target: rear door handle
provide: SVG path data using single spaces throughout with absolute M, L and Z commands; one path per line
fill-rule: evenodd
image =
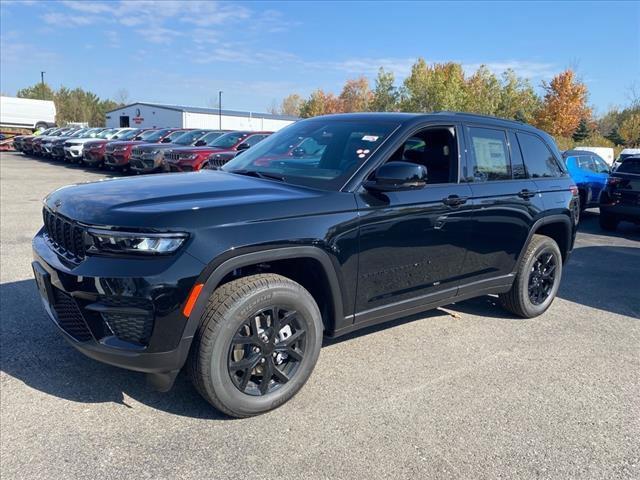
M 527 189 L 522 189 L 518 194 L 518 196 L 524 199 L 528 199 L 534 197 L 536 194 L 536 192 L 531 191 Z
M 441 200 L 445 205 L 452 206 L 458 206 L 463 204 L 467 202 L 468 198 L 469 197 L 463 197 L 456 195 L 451 195 Z

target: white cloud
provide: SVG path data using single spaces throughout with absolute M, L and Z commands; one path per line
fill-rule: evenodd
M 57 27 L 67 27 L 86 26 L 95 22 L 95 18 L 91 17 L 78 15 L 76 14 L 72 15 L 68 15 L 61 13 L 53 12 L 46 13 L 41 17 L 47 24 L 56 26 Z
M 474 63 L 463 64 L 466 73 L 471 73 L 478 69 L 482 64 L 498 76 L 508 70 L 513 70 L 518 75 L 522 77 L 535 80 L 538 79 L 547 79 L 553 77 L 558 71 L 557 66 L 551 63 L 528 61 L 524 61 L 510 60 L 512 61 L 498 62 Z

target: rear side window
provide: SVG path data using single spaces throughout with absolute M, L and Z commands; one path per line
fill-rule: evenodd
M 528 173 L 531 178 L 544 178 L 561 177 L 563 173 L 555 158 L 548 147 L 541 139 L 534 135 L 518 132 L 517 136 Z
M 509 131 L 508 136 L 509 136 L 509 140 L 511 156 L 511 162 L 512 174 L 514 179 L 527 179 L 527 174 L 522 156 L 517 139 L 513 131 Z
M 624 160 L 622 164 L 618 167 L 616 171 L 621 173 L 625 173 L 640 174 L 640 158 L 630 158 Z
M 477 182 L 511 179 L 511 168 L 507 144 L 505 131 L 496 129 L 468 127 L 469 140 L 471 145 L 471 161 L 472 181 Z

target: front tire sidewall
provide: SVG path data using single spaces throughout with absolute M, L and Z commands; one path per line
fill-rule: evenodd
M 226 320 L 215 338 L 210 361 L 210 381 L 205 384 L 206 389 L 213 392 L 220 402 L 238 414 L 245 416 L 258 414 L 278 407 L 295 395 L 308 379 L 318 359 L 322 340 L 322 324 L 319 311 L 309 293 L 305 296 L 290 288 L 272 286 L 267 289 L 256 291 L 236 302 L 225 314 Z M 231 340 L 242 323 L 259 311 L 274 305 L 298 311 L 298 320 L 303 323 L 306 330 L 306 343 L 304 357 L 293 378 L 276 390 L 261 396 L 254 396 L 243 393 L 232 382 L 228 369 L 228 358 Z

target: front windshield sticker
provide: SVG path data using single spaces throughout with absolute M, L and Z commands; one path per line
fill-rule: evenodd
M 379 136 L 371 135 L 366 135 L 362 137 L 363 142 L 364 141 L 371 142 L 375 142 L 378 140 Z

